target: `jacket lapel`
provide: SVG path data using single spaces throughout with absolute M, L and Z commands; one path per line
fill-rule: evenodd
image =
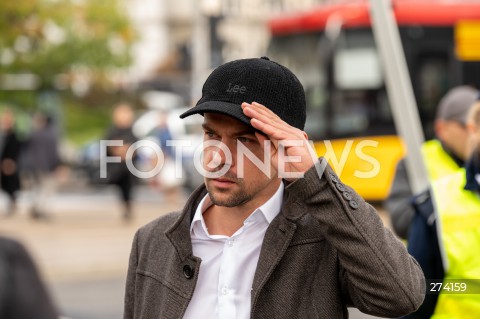
M 281 212 L 271 223 L 266 232 L 261 251 L 254 278 L 252 290 L 252 313 L 253 311 L 260 292 L 285 253 L 292 239 L 295 232 L 296 226 L 294 222 L 288 220 Z
M 201 200 L 206 194 L 205 187 L 199 187 L 190 197 L 177 221 L 164 233 L 174 248 L 176 256 L 171 261 L 172 265 L 167 272 L 167 277 L 172 285 L 171 288 L 188 301 L 181 308 L 174 304 L 170 310 L 182 317 L 188 305 L 189 300 L 191 300 L 198 277 L 201 260 L 197 257 L 193 256 L 190 234 L 190 223 L 196 208 Z
M 205 186 L 203 185 L 194 191 L 187 201 L 181 214 L 176 222 L 166 232 L 166 236 L 174 247 L 181 261 L 183 261 L 193 255 L 190 235 L 190 225 L 196 209 L 200 202 L 207 193 Z

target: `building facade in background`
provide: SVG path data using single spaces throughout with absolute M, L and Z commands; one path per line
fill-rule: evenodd
M 307 10 L 319 4 L 333 1 L 311 0 L 205 0 L 201 1 L 189 0 L 126 0 L 129 14 L 138 33 L 138 41 L 133 50 L 134 62 L 130 69 L 128 78 L 130 83 L 139 83 L 140 88 L 150 90 L 168 91 L 182 96 L 188 105 L 200 97 L 201 85 L 212 69 L 224 62 L 240 58 L 257 57 L 265 54 L 270 37 L 266 25 L 267 19 L 283 13 Z

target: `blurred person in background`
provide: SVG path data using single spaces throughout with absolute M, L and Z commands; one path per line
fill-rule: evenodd
M 111 140 L 122 141 L 122 146 L 109 146 L 107 149 L 107 155 L 120 157 L 120 162 L 116 163 L 109 163 L 107 167 L 107 183 L 114 185 L 118 188 L 123 210 L 123 218 L 128 221 L 132 216 L 132 207 L 131 203 L 132 199 L 133 179 L 133 175 L 128 168 L 126 164 L 126 158 L 129 147 L 137 140 L 132 131 L 132 126 L 134 119 L 134 113 L 132 107 L 126 103 L 120 103 L 114 107 L 112 115 L 112 125 L 108 130 L 104 139 L 107 140 Z
M 441 223 L 441 240 L 445 250 L 448 263 L 443 282 L 443 288 L 440 293 L 432 319 L 449 319 L 480 318 L 480 184 L 480 100 L 474 104 L 468 117 L 467 128 L 468 128 L 467 159 L 465 166 L 454 173 L 434 181 L 433 186 L 434 197 Z
M 172 141 L 173 138 L 167 123 L 168 114 L 165 112 L 160 112 L 158 126 L 153 130 L 152 135 L 160 146 L 163 154 L 163 161 L 161 171 L 156 176 L 152 178 L 152 185 L 166 196 L 166 201 L 176 201 L 181 199 L 182 193 L 183 178 L 176 175 L 175 158 L 175 154 L 174 147 L 167 145 L 167 141 Z M 152 166 L 155 167 L 161 159 L 156 156 L 153 157 Z M 183 177 L 186 172 L 182 172 Z
M 25 172 L 29 178 L 32 197 L 32 203 L 31 218 L 42 219 L 47 218 L 47 213 L 50 200 L 56 191 L 57 187 L 57 175 L 60 170 L 61 165 L 61 161 L 59 153 L 59 139 L 57 130 L 54 124 L 53 118 L 43 113 L 36 113 L 33 118 L 33 129 L 25 145 L 25 149 L 22 155 Z
M 11 215 L 15 212 L 16 206 L 17 193 L 20 189 L 19 166 L 19 159 L 21 147 L 21 144 L 15 131 L 15 118 L 13 113 L 9 108 L 2 113 L 0 121 L 1 131 L 2 132 L 1 137 L 2 140 L 0 150 L 0 177 L 1 189 L 8 195 L 8 200 L 6 214 L 7 216 Z
M 0 319 L 58 319 L 58 313 L 40 276 L 32 258 L 22 244 L 14 240 L 3 237 L 0 237 Z
M 173 139 L 172 135 L 168 126 L 168 112 L 163 111 L 158 114 L 158 126 L 153 130 L 152 134 L 157 140 L 161 148 L 163 153 L 166 157 L 173 158 L 175 157 L 174 151 L 172 146 L 167 146 L 167 141 L 171 140 Z
M 456 172 L 463 166 L 467 156 L 467 138 L 466 119 L 470 108 L 477 98 L 477 91 L 473 88 L 469 86 L 460 86 L 450 89 L 445 96 L 440 100 L 437 111 L 435 122 L 435 131 L 436 139 L 425 142 L 422 146 L 422 152 L 427 171 L 431 182 L 443 176 Z M 414 215 L 414 209 L 411 204 L 412 194 L 408 178 L 405 162 L 403 159 L 398 165 L 390 193 L 384 204 L 385 207 L 390 214 L 393 228 L 397 235 L 405 240 L 408 236 L 409 228 Z

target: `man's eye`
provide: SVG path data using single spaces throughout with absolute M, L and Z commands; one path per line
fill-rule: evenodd
M 206 131 L 205 134 L 207 137 L 212 138 L 214 137 L 214 133 L 212 132 L 210 132 Z
M 250 141 L 250 139 L 245 137 L 238 137 L 237 140 L 242 143 L 246 143 Z

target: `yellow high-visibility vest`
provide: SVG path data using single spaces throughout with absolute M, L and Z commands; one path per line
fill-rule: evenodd
M 422 149 L 421 149 L 423 157 L 425 161 L 426 167 L 430 181 L 434 181 L 439 178 L 449 175 L 458 171 L 460 168 L 456 162 L 452 158 L 448 153 L 446 153 L 441 144 L 439 140 L 430 140 L 422 144 Z
M 441 291 L 432 319 L 457 319 L 480 318 L 480 290 L 478 286 L 480 279 L 480 197 L 475 193 L 464 189 L 466 178 L 465 169 L 461 168 L 458 172 L 437 180 L 432 184 L 441 224 L 441 238 L 445 249 L 448 265 L 443 285 L 448 289 Z M 454 293 L 455 285 L 450 284 L 456 282 L 469 284 L 468 290 L 477 294 L 464 294 Z M 466 279 L 475 279 L 477 284 L 465 281 Z

